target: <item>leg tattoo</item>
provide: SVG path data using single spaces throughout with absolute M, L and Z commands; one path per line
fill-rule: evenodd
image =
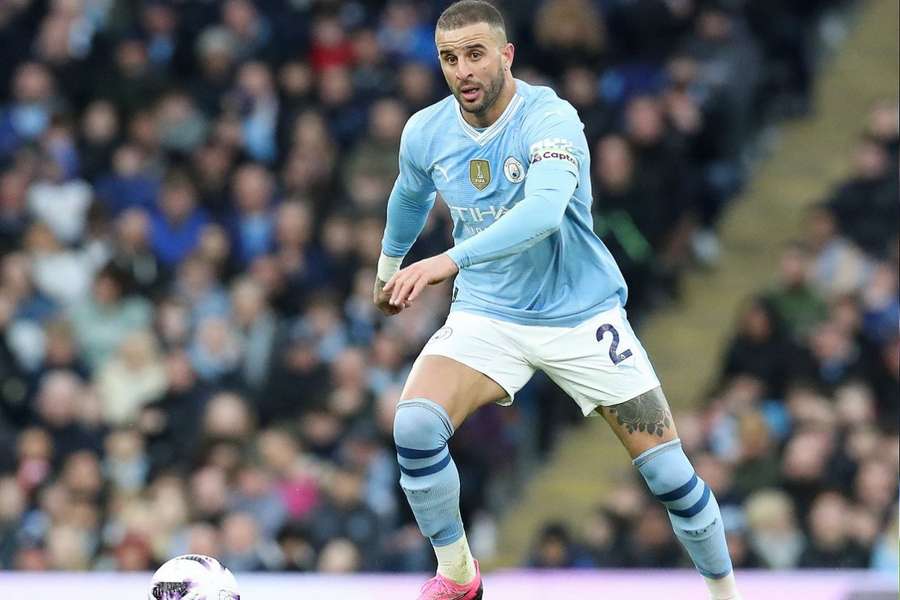
M 631 434 L 638 432 L 646 432 L 662 438 L 666 430 L 672 427 L 672 419 L 667 402 L 660 388 L 656 388 L 623 403 L 607 407 L 602 407 L 603 411 L 610 415 L 614 416 L 619 425 L 623 426 Z

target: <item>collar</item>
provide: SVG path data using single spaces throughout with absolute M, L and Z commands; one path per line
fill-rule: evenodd
M 516 92 L 506 108 L 499 118 L 487 128 L 480 130 L 473 127 L 464 119 L 460 105 L 456 101 L 456 111 L 459 122 L 465 134 L 482 147 L 483 146 L 498 135 L 510 121 L 512 117 L 519 109 L 523 105 L 524 100 L 520 94 Z

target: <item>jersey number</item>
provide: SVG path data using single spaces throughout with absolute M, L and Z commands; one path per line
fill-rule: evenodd
M 609 356 L 613 364 L 616 365 L 628 358 L 632 356 L 632 351 L 627 349 L 621 353 L 617 353 L 620 338 L 618 332 L 612 324 L 603 324 L 598 329 L 596 333 L 596 338 L 598 342 L 602 341 L 607 332 L 611 333 L 612 339 L 609 350 Z

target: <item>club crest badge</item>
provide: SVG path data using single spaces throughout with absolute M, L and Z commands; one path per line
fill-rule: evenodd
M 504 174 L 510 183 L 518 183 L 524 180 L 525 176 L 524 166 L 514 157 L 510 155 L 504 163 Z
M 470 181 L 474 187 L 480 191 L 485 189 L 491 183 L 491 175 L 490 164 L 487 160 L 481 159 L 474 159 L 469 161 L 469 171 Z
M 452 335 L 453 331 L 452 328 L 448 326 L 444 326 L 432 335 L 431 341 L 436 341 L 448 339 Z

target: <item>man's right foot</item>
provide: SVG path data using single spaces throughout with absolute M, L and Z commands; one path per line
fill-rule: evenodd
M 483 594 L 483 585 L 478 562 L 475 561 L 476 576 L 468 584 L 459 584 L 439 574 L 425 583 L 421 589 L 418 600 L 482 600 Z

